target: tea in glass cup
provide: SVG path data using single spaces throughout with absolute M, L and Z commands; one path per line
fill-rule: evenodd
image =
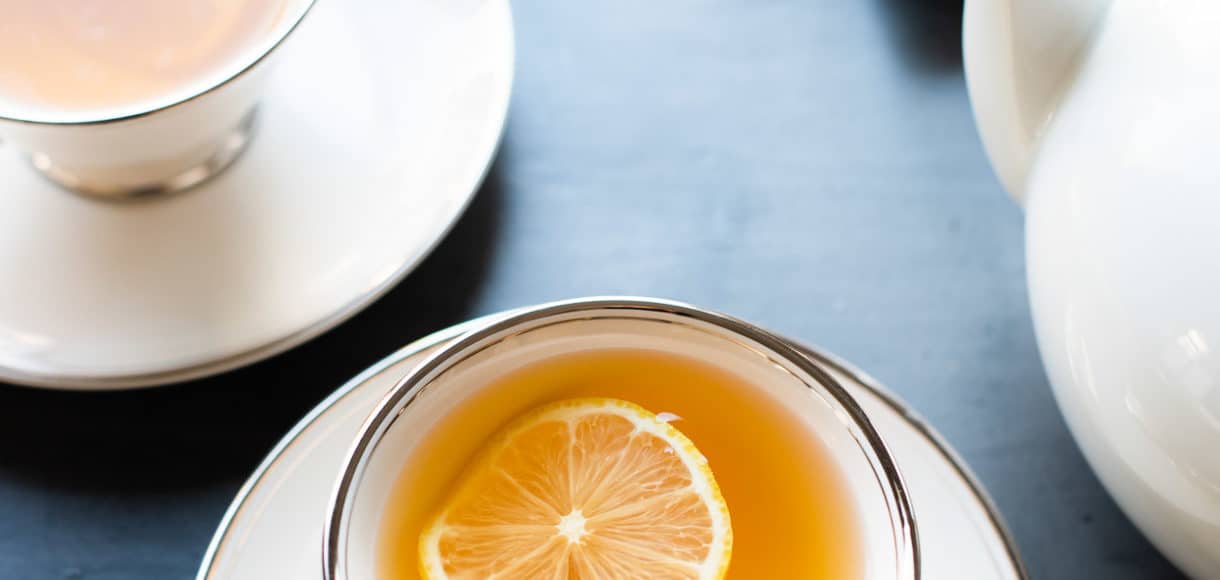
M 848 394 L 809 361 L 770 334 L 735 320 L 677 304 L 637 299 L 597 299 L 547 306 L 496 322 L 445 347 L 402 381 L 368 420 L 338 487 L 328 529 L 325 574 L 329 579 L 502 578 L 876 578 L 913 579 L 916 542 L 904 488 L 885 447 Z

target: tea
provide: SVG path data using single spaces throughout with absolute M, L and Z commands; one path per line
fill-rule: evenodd
M 0 0 L 0 103 L 15 109 L 74 111 L 123 106 L 168 96 L 177 90 L 223 71 L 270 33 L 282 17 L 289 0 Z
M 816 435 L 795 414 L 748 381 L 709 364 L 678 355 L 642 349 L 601 349 L 557 356 L 534 363 L 502 377 L 478 391 L 432 429 L 406 461 L 382 519 L 378 550 L 378 569 L 381 579 L 419 579 L 419 537 L 489 437 L 520 414 L 555 401 L 580 397 L 606 397 L 628 401 L 667 418 L 705 455 L 732 516 L 732 547 L 728 578 L 858 578 L 861 573 L 859 535 L 846 483 Z

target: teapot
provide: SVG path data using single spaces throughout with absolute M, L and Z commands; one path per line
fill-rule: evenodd
M 964 68 L 975 119 L 990 162 L 1005 188 L 1025 205 L 1027 276 L 1032 316 L 1042 358 L 1058 404 L 1077 443 L 1108 491 L 1147 537 L 1187 574 L 1199 579 L 1220 580 L 1220 33 L 1220 3 L 1213 0 L 966 0 L 963 21 Z

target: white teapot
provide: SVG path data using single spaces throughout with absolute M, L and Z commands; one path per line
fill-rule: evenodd
M 1206 0 L 967 0 L 963 25 L 964 62 L 975 118 L 993 166 L 1009 192 L 1026 203 L 1028 285 L 1038 342 L 1060 408 L 1091 465 L 1118 503 L 1164 554 L 1195 579 L 1220 579 L 1220 2 Z

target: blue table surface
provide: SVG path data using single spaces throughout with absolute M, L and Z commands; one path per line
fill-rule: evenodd
M 139 392 L 83 394 L 0 386 L 0 579 L 171 579 L 192 577 L 219 518 L 244 479 L 287 428 L 344 380 L 415 337 L 477 315 L 548 300 L 592 294 L 633 294 L 675 298 L 737 315 L 837 352 L 883 381 L 935 425 L 976 471 L 1010 524 L 1033 578 L 1114 580 L 1182 577 L 1140 534 L 1106 494 L 1071 439 L 1053 401 L 1034 342 L 1024 282 L 1022 213 L 997 184 L 976 135 L 960 67 L 960 0 L 692 0 L 588 2 L 519 1 L 514 4 L 518 53 L 513 103 L 501 153 L 472 207 L 446 241 L 411 277 L 361 315 L 311 343 L 253 367 L 193 383 Z

